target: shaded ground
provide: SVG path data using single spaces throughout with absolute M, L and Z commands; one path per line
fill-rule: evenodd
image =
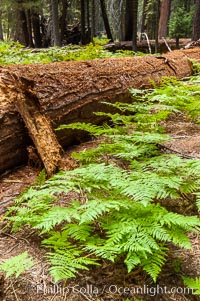
M 9 230 L 4 228 L 5 224 L 1 220 L 0 243 L 0 255 L 2 260 L 26 251 L 34 258 L 35 264 L 31 269 L 17 279 L 11 278 L 5 280 L 0 275 L 0 300 L 5 301 L 57 301 L 66 300 L 71 301 L 116 300 L 135 300 L 136 295 L 141 300 L 175 300 L 179 301 L 199 300 L 199 296 L 192 296 L 186 289 L 180 277 L 176 274 L 180 272 L 192 277 L 200 276 L 200 235 L 194 234 L 189 234 L 193 249 L 191 250 L 185 250 L 172 246 L 169 258 L 160 276 L 156 286 L 152 281 L 143 271 L 139 269 L 127 274 L 125 266 L 120 262 L 112 265 L 106 261 L 102 263 L 102 267 L 96 267 L 86 272 L 80 272 L 75 280 L 55 286 L 52 279 L 48 274 L 48 267 L 43 258 L 45 254 L 46 250 L 40 247 L 40 242 L 36 233 L 32 230 L 26 229 L 18 233 L 10 234 Z M 189 157 L 200 158 L 200 137 L 199 126 L 193 124 L 181 114 L 169 118 L 165 125 L 167 132 L 176 139 L 167 143 L 163 149 L 164 152 L 176 152 L 183 156 Z M 34 182 L 39 172 L 40 171 L 29 166 L 24 166 L 8 174 L 4 174 L 0 179 L 0 217 L 2 218 L 8 206 L 17 195 L 27 186 Z M 96 141 L 91 141 L 74 148 L 77 150 L 82 150 L 96 145 Z M 66 158 L 69 166 L 65 168 L 72 168 L 73 162 L 69 157 L 70 151 L 66 153 Z M 186 204 L 184 210 L 188 213 L 190 209 Z M 179 211 L 178 204 L 175 204 L 177 210 Z

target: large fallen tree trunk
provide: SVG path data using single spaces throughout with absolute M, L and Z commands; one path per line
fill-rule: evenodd
M 0 173 L 23 163 L 27 160 L 27 146 L 31 144 L 27 129 L 25 128 L 24 123 L 19 114 L 16 105 L 19 95 L 22 91 L 20 87 L 23 85 L 23 92 L 28 95 L 31 93 L 38 101 L 41 113 L 46 115 L 51 122 L 53 129 L 62 124 L 80 121 L 96 123 L 100 122 L 102 117 L 94 115 L 94 112 L 102 111 L 106 107 L 100 102 L 105 101 L 111 102 L 118 101 L 130 101 L 131 98 L 128 92 L 128 87 L 141 88 L 145 88 L 150 87 L 150 79 L 159 82 L 162 76 L 175 76 L 180 79 L 191 74 L 192 70 L 190 59 L 200 61 L 200 49 L 191 49 L 183 51 L 175 51 L 161 57 L 143 57 L 112 59 L 104 59 L 88 61 L 64 62 L 60 63 L 29 65 L 14 65 L 0 68 Z M 56 132 L 57 138 L 62 146 L 66 146 L 79 139 L 79 135 L 74 135 L 74 131 L 69 130 Z M 40 139 L 46 139 L 46 136 Z
M 123 41 L 121 42 L 111 43 L 104 45 L 104 49 L 114 52 L 118 50 L 132 50 L 133 46 L 132 45 L 132 41 Z M 175 50 L 177 48 L 176 45 L 176 40 L 174 39 L 168 39 L 166 40 L 167 44 L 167 46 L 164 40 L 159 40 L 158 43 L 157 48 L 157 52 L 161 53 L 165 53 L 169 51 L 168 46 L 171 50 Z M 151 53 L 155 53 L 155 40 L 149 40 L 149 44 L 146 39 L 137 42 L 137 50 L 140 52 L 149 53 L 150 49 L 151 51 Z M 179 42 L 179 48 L 183 48 L 191 42 L 191 39 L 180 39 Z

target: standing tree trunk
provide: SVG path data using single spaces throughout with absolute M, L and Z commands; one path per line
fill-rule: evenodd
M 27 19 L 27 25 L 29 37 L 29 47 L 33 48 L 34 46 L 32 36 L 32 29 L 31 14 L 31 10 L 29 9 L 28 8 L 26 13 Z
M 3 36 L 3 32 L 2 19 L 2 12 L 0 9 L 0 40 L 4 41 L 2 40 L 4 40 Z
M 87 7 L 86 12 L 87 28 L 86 34 L 87 38 L 87 43 L 90 43 L 92 39 L 91 38 L 91 32 L 90 17 L 90 0 L 87 0 L 86 3 Z
M 62 43 L 65 38 L 65 34 L 67 30 L 67 25 L 66 21 L 67 13 L 68 4 L 68 0 L 62 0 L 62 8 L 61 23 L 61 41 Z
M 33 7 L 32 10 L 32 24 L 34 37 L 35 47 L 37 48 L 41 48 L 42 46 L 42 38 L 40 29 L 41 25 L 40 22 L 40 17 L 36 7 Z
M 160 13 L 159 23 L 158 36 L 161 39 L 163 37 L 165 38 L 167 36 L 168 30 L 168 23 L 170 12 L 171 0 L 162 0 L 161 4 Z
M 133 32 L 132 41 L 133 51 L 136 52 L 137 52 L 137 25 L 138 9 L 138 0 L 132 0 L 133 4 Z
M 111 31 L 109 22 L 108 17 L 106 10 L 105 0 L 100 0 L 100 1 L 102 16 L 104 23 L 105 30 L 107 35 L 108 39 L 110 39 L 110 41 L 113 41 L 113 39 Z
M 146 11 L 147 1 L 149 0 L 144 0 L 143 5 L 142 16 L 141 29 L 141 33 L 145 32 L 145 27 L 146 15 Z
M 59 22 L 58 5 L 58 0 L 51 0 L 52 19 L 53 26 L 52 30 L 53 28 L 53 45 L 55 46 L 59 46 L 61 45 L 60 41 L 59 26 Z
M 16 3 L 15 17 L 16 19 L 15 31 L 14 40 L 17 41 L 25 46 L 29 46 L 30 41 L 29 38 L 29 33 L 27 21 L 26 11 L 24 7 L 25 2 L 22 0 L 18 0 Z
M 196 0 L 196 4 L 195 13 L 193 21 L 193 31 L 192 40 L 195 41 L 199 39 L 200 39 L 200 0 Z
M 160 11 L 160 0 L 157 0 L 155 4 L 156 14 L 155 30 L 155 53 L 158 53 L 158 48 L 159 44 L 158 40 L 159 36 L 158 35 L 159 27 Z
M 86 11 L 85 0 L 81 0 L 81 43 L 82 45 L 86 45 L 87 44 L 86 29 Z
M 97 1 L 93 0 L 92 1 L 92 6 L 91 21 L 91 38 L 93 39 L 96 35 L 96 4 L 95 2 Z
M 125 17 L 125 41 L 131 41 L 133 38 L 133 33 L 134 15 L 133 17 L 134 4 L 135 0 L 126 0 Z

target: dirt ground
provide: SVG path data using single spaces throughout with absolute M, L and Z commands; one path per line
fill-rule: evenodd
M 191 240 L 192 246 L 192 250 L 185 250 L 172 246 L 169 258 L 156 284 L 153 283 L 149 276 L 139 269 L 135 270 L 128 274 L 123 263 L 119 262 L 113 265 L 106 261 L 102 262 L 102 267 L 94 267 L 89 271 L 82 271 L 78 274 L 76 279 L 55 285 L 52 278 L 48 275 L 48 266 L 44 259 L 46 250 L 40 247 L 40 240 L 37 235 L 33 230 L 27 229 L 17 233 L 11 233 L 2 220 L 7 208 L 12 204 L 13 199 L 19 195 L 25 188 L 34 182 L 39 172 L 40 171 L 30 166 L 22 166 L 17 169 L 1 176 L 0 181 L 0 255 L 1 260 L 17 255 L 22 252 L 26 251 L 34 258 L 35 264 L 32 268 L 16 279 L 12 277 L 7 279 L 0 275 L 0 301 L 57 301 L 66 300 L 71 301 L 120 300 L 135 300 L 136 296 L 139 300 L 156 300 L 160 301 L 175 300 L 180 301 L 199 300 L 199 296 L 192 295 L 185 287 L 180 277 L 178 277 L 173 267 L 181 263 L 179 268 L 181 273 L 193 277 L 200 276 L 200 235 L 196 234 L 188 234 Z M 200 135 L 199 126 L 195 125 L 180 114 L 169 118 L 165 125 L 167 132 L 175 139 L 166 144 L 163 148 L 163 152 L 177 153 L 184 157 L 200 158 Z M 97 143 L 94 141 L 90 141 L 73 148 L 79 150 L 93 146 Z M 65 156 L 69 158 L 70 151 L 67 151 Z

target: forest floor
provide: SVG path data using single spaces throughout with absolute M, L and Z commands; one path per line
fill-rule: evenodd
M 181 301 L 194 300 L 199 300 L 199 297 L 188 293 L 180 277 L 178 276 L 179 272 L 190 277 L 200 276 L 200 234 L 188 234 L 191 240 L 192 250 L 184 250 L 177 247 L 171 246 L 169 257 L 158 279 L 157 284 L 153 283 L 149 276 L 140 269 L 135 270 L 128 274 L 126 268 L 123 263 L 119 262 L 114 265 L 106 261 L 103 262 L 101 267 L 94 267 L 87 271 L 81 271 L 77 276 L 77 278 L 58 285 L 54 285 L 53 280 L 48 273 L 48 266 L 44 259 L 46 250 L 40 246 L 40 239 L 35 231 L 29 229 L 25 229 L 16 233 L 11 233 L 9 228 L 5 228 L 5 223 L 2 219 L 6 210 L 12 203 L 13 199 L 17 197 L 27 186 L 33 184 L 40 171 L 27 165 L 10 172 L 0 177 L 0 252 L 1 260 L 14 256 L 26 251 L 32 256 L 36 264 L 22 275 L 17 278 L 11 277 L 7 279 L 0 275 L 0 300 L 3 301 L 66 301 L 82 301 L 86 300 L 91 301 L 97 300 L 101 301 L 108 300 L 135 300 L 136 296 L 139 300 L 156 300 L 161 301 L 174 300 Z M 182 156 L 196 158 L 200 158 L 200 137 L 199 126 L 186 119 L 183 114 L 174 114 L 164 124 L 166 130 L 174 139 L 166 144 L 162 152 L 178 153 Z M 66 158 L 70 158 L 70 152 L 75 150 L 78 151 L 96 146 L 97 142 L 92 140 L 75 147 L 65 153 Z M 189 215 L 191 209 L 186 201 L 183 209 L 178 203 L 170 204 L 171 209 L 176 212 L 180 212 Z

